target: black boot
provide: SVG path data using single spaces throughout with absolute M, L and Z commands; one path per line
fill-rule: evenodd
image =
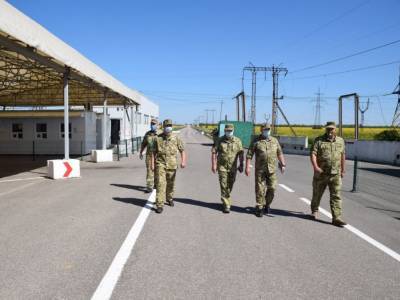
M 259 218 L 263 217 L 263 209 L 258 207 L 256 207 L 255 215 L 258 217 L 261 217 Z
M 161 214 L 163 212 L 163 208 L 161 207 L 157 207 L 156 209 L 156 213 Z

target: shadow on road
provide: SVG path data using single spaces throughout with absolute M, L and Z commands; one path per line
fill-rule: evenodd
M 396 213 L 400 213 L 400 211 L 396 210 L 392 210 L 379 208 L 375 207 L 367 206 L 367 208 L 371 208 L 371 209 L 383 211 Z
M 362 170 L 381 174 L 396 177 L 400 178 L 400 167 L 399 169 L 385 168 L 372 168 L 362 167 L 358 169 Z
M 135 205 L 143 208 L 144 207 L 145 207 L 148 201 L 147 199 L 131 198 L 127 198 L 113 197 L 112 199 L 116 201 L 123 202 L 123 203 Z M 151 209 L 153 211 L 155 211 L 155 209 L 153 206 Z M 151 206 L 148 206 L 146 207 L 150 209 L 150 207 Z
M 270 212 L 271 216 L 272 215 L 290 217 L 294 217 L 307 220 L 312 220 L 310 215 L 306 214 L 305 214 L 302 212 L 292 211 L 277 209 L 272 209 L 271 207 Z M 318 219 L 314 221 L 317 222 L 325 224 L 331 224 L 331 222 L 326 221 Z
M 222 204 L 220 203 L 214 203 L 204 202 L 197 200 L 186 198 L 174 198 L 174 202 L 180 203 L 197 206 L 203 207 L 220 211 L 222 211 Z M 234 212 L 250 214 L 252 213 L 252 208 L 250 207 L 244 207 L 246 208 L 236 206 L 232 205 L 234 206 L 231 206 L 231 211 Z
M 143 186 L 132 185 L 124 184 L 110 184 L 110 185 L 118 187 L 130 189 L 139 191 L 144 192 L 148 191 L 147 190 L 147 188 Z

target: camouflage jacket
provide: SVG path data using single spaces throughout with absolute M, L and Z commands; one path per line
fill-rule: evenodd
M 231 138 L 227 138 L 226 136 L 222 136 L 217 139 L 212 149 L 213 153 L 217 153 L 217 165 L 219 171 L 236 171 L 238 157 L 243 151 L 242 143 L 240 139 L 234 136 Z
M 255 153 L 256 159 L 255 166 L 256 170 L 267 170 L 268 173 L 271 174 L 275 173 L 278 159 L 278 156 L 282 154 L 282 150 L 280 145 L 278 141 L 275 137 L 270 136 L 268 139 L 261 135 L 260 135 L 253 140 L 248 150 L 246 158 L 248 159 L 252 159 Z
M 311 153 L 315 154 L 317 158 L 317 162 L 318 166 L 322 169 L 324 173 L 331 174 L 339 174 L 341 170 L 341 155 L 345 153 L 345 144 L 343 138 L 337 137 L 332 141 L 328 140 L 327 135 L 323 135 L 316 138 L 313 146 L 311 150 Z
M 182 141 L 176 134 L 172 133 L 168 135 L 161 133 L 156 137 L 154 145 L 154 152 L 156 156 L 156 165 L 163 166 L 167 169 L 176 169 L 178 166 L 177 160 L 177 156 L 178 152 L 184 152 L 184 145 Z
M 157 137 L 157 132 L 151 131 L 152 130 L 148 131 L 147 131 L 144 137 L 141 145 L 141 149 L 147 148 L 146 149 L 146 154 L 147 156 L 151 155 L 154 150 L 154 144 Z

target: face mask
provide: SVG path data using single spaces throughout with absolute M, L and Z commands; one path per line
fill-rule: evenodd
M 270 130 L 263 130 L 262 135 L 267 138 L 270 136 Z
M 225 136 L 228 137 L 232 137 L 233 135 L 233 131 L 225 131 Z
M 156 131 L 157 129 L 157 125 L 153 124 L 151 126 L 151 131 Z
M 164 128 L 164 132 L 167 133 L 171 133 L 172 131 L 172 127 L 170 126 L 168 126 Z

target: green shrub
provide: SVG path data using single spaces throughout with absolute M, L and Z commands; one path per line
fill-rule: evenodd
M 400 130 L 396 129 L 392 128 L 394 129 L 385 130 L 375 135 L 375 139 L 377 140 L 386 141 L 400 141 Z

